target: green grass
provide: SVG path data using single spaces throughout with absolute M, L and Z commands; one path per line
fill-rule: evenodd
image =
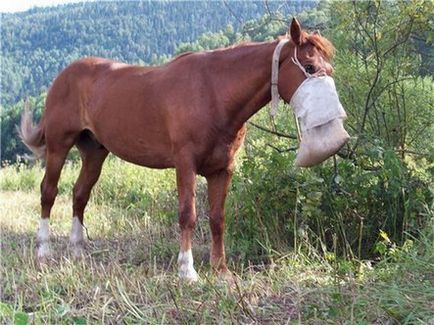
M 371 271 L 362 263 L 357 269 L 357 274 L 321 259 L 298 254 L 291 254 L 275 261 L 272 265 L 231 265 L 238 276 L 238 285 L 232 288 L 219 283 L 207 266 L 207 237 L 198 230 L 195 237 L 195 258 L 201 279 L 199 283 L 190 286 L 179 283 L 176 275 L 177 233 L 176 225 L 166 226 L 132 215 L 125 215 L 122 210 L 90 203 L 87 223 L 92 241 L 88 243 L 86 259 L 78 261 L 71 260 L 67 253 L 67 237 L 70 223 L 68 198 L 62 195 L 55 206 L 52 220 L 54 259 L 49 265 L 38 266 L 34 259 L 34 236 L 37 226 L 38 197 L 36 193 L 14 192 L 3 192 L 1 208 L 2 222 L 2 253 L 1 274 L 2 302 L 0 310 L 3 322 L 27 323 L 109 323 L 196 323 L 267 322 L 280 324 L 289 322 L 328 323 L 345 322 L 359 324 L 377 322 L 434 323 L 433 307 L 434 296 L 433 253 L 428 251 L 412 252 L 400 257 L 398 261 L 383 262 Z M 198 228 L 206 228 L 202 221 Z
M 211 272 L 208 263 L 209 232 L 206 215 L 205 187 L 200 182 L 197 200 L 199 219 L 194 238 L 195 265 L 202 280 L 192 286 L 181 283 L 177 279 L 176 260 L 178 249 L 178 228 L 176 220 L 176 195 L 171 172 L 155 172 L 109 161 L 109 165 L 88 206 L 85 221 L 91 240 L 87 242 L 86 257 L 81 260 L 70 259 L 68 248 L 68 236 L 71 223 L 71 203 L 70 190 L 76 171 L 72 166 L 66 167 L 60 186 L 61 192 L 55 203 L 51 220 L 53 259 L 48 265 L 38 265 L 35 261 L 35 235 L 39 220 L 39 203 L 38 182 L 42 174 L 38 168 L 16 172 L 16 167 L 6 167 L 1 172 L 1 196 L 0 200 L 1 232 L 1 281 L 0 323 L 13 324 L 192 324 L 228 324 L 232 323 L 287 324 L 434 324 L 434 254 L 432 226 L 416 238 L 400 247 L 386 242 L 383 258 L 372 267 L 370 261 L 346 260 L 318 252 L 308 240 L 300 238 L 297 251 L 271 252 L 263 262 L 249 263 L 248 252 L 244 252 L 246 258 L 238 258 L 239 247 L 227 247 L 229 265 L 239 279 L 234 287 L 224 284 Z M 138 182 L 145 179 L 151 190 L 136 184 L 132 192 L 128 191 L 128 182 Z M 126 173 L 132 180 L 122 180 Z M 115 195 L 123 195 L 122 201 Z M 107 193 L 110 186 L 111 199 Z

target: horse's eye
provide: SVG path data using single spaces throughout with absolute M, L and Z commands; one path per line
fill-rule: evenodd
M 313 74 L 315 71 L 315 69 L 313 65 L 309 64 L 308 64 L 304 66 L 306 72 L 310 74 Z

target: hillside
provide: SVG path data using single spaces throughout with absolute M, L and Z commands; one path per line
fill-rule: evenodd
M 235 2 L 211 1 L 163 2 L 149 1 L 133 2 L 78 3 L 48 8 L 36 8 L 23 13 L 3 14 L 1 32 L 2 44 L 1 63 L 2 67 L 1 86 L 1 102 L 4 107 L 14 103 L 24 97 L 37 95 L 47 88 L 57 73 L 74 60 L 82 56 L 93 55 L 111 58 L 133 63 L 155 63 L 172 55 L 178 44 L 193 41 L 200 35 L 206 32 L 214 32 L 225 28 L 229 23 L 236 31 L 243 22 L 260 17 L 269 10 L 279 10 L 284 13 L 299 12 L 316 4 L 311 1 L 273 1 L 266 7 L 263 1 Z

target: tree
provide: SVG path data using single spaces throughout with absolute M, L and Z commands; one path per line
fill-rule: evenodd
M 358 138 L 352 146 L 350 153 L 354 153 L 362 142 L 376 139 L 400 152 L 402 156 L 417 143 L 422 148 L 428 148 L 433 144 L 425 140 L 433 135 L 432 123 L 434 119 L 432 83 L 429 79 L 420 77 L 419 73 L 422 62 L 414 42 L 415 35 L 426 35 L 429 27 L 429 17 L 426 13 L 434 11 L 432 2 L 421 1 L 405 2 L 366 1 L 360 2 L 331 3 L 335 23 L 332 34 L 338 51 L 336 59 L 336 75 L 346 106 L 354 118 L 350 120 L 351 126 Z

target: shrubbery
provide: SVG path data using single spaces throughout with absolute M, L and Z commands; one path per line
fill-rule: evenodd
M 228 227 L 231 240 L 237 243 L 232 247 L 238 247 L 251 256 L 263 256 L 272 253 L 282 254 L 290 247 L 298 249 L 306 242 L 325 254 L 329 252 L 345 257 L 372 258 L 376 253 L 375 248 L 381 231 L 386 232 L 393 242 L 402 243 L 407 239 L 430 225 L 431 218 L 428 212 L 433 210 L 432 165 L 425 159 L 414 160 L 408 155 L 403 162 L 396 151 L 378 146 L 362 158 L 354 160 L 337 157 L 336 166 L 331 158 L 321 166 L 309 169 L 297 168 L 293 166 L 294 152 L 282 153 L 264 144 L 271 139 L 254 140 L 255 145 L 247 145 L 249 154 L 241 158 L 242 162 L 235 177 L 228 207 Z

